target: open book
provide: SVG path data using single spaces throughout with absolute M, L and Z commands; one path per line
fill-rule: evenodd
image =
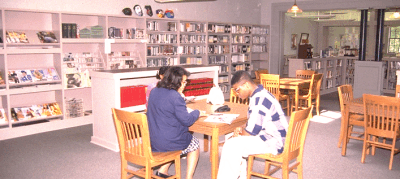
M 233 120 L 234 120 L 240 115 L 238 114 L 231 114 L 217 113 L 213 113 L 215 114 L 210 114 L 204 121 L 204 122 L 208 122 L 223 123 L 231 124 Z

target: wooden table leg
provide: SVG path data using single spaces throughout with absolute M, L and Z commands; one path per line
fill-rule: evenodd
M 298 109 L 299 97 L 298 99 L 299 95 L 299 90 L 298 86 L 296 86 L 295 91 L 295 110 L 293 111 L 297 111 Z
M 217 177 L 218 170 L 219 158 L 219 154 L 218 156 L 219 150 L 219 145 L 218 147 L 219 139 L 219 135 L 218 137 L 219 129 L 217 128 L 213 128 L 211 142 L 211 150 L 210 154 L 211 158 L 211 169 L 212 179 L 216 179 Z
M 205 134 L 204 135 L 204 152 L 208 152 L 209 146 L 209 136 Z

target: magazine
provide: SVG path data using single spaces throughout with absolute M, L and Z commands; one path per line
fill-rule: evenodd
M 5 111 L 2 107 L 2 109 L 0 109 L 0 125 L 2 123 L 6 123 L 8 121 L 7 118 L 6 113 L 5 115 Z
M 11 70 L 9 70 L 8 73 L 8 79 L 10 84 L 20 83 L 18 76 L 16 72 L 17 71 Z
M 39 81 L 46 81 L 45 77 L 44 79 L 44 74 L 42 69 L 33 69 L 35 70 L 31 70 L 32 78 L 34 82 Z
M 75 73 L 71 74 L 65 74 L 65 80 L 66 88 L 74 88 L 81 87 L 81 74 L 79 73 Z
M 21 83 L 33 82 L 33 80 L 32 75 L 30 70 L 18 70 L 14 71 L 16 72 L 18 78 Z
M 223 123 L 231 124 L 233 120 L 234 121 L 239 115 L 240 114 L 231 114 L 217 113 L 213 113 L 215 114 L 211 114 L 203 121 L 206 122 Z
M 54 33 L 50 31 L 41 31 L 37 33 L 39 40 L 43 43 L 58 43 L 58 41 Z
M 48 72 L 51 77 L 52 75 L 52 79 L 55 80 L 60 80 L 60 78 L 55 68 L 48 68 Z

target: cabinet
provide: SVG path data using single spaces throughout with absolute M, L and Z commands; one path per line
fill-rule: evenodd
M 320 93 L 323 94 L 331 93 L 336 91 L 338 86 L 345 84 L 352 84 L 353 86 L 354 80 L 354 64 L 357 59 L 353 57 L 330 57 L 328 58 L 321 58 L 303 59 L 299 59 L 289 58 L 289 65 L 288 69 L 289 73 L 289 77 L 295 77 L 296 70 L 312 70 L 323 74 L 323 77 L 321 85 Z
M 260 25 L 197 21 L 162 18 L 128 16 L 44 11 L 39 11 L 16 9 L 0 9 L 0 36 L 4 41 L 0 46 L 0 66 L 1 76 L 5 83 L 0 85 L 0 109 L 4 109 L 6 118 L 11 120 L 11 108 L 44 103 L 58 103 L 63 114 L 44 118 L 19 121 L 0 121 L 0 140 L 54 130 L 92 123 L 92 100 L 96 97 L 92 92 L 90 76 L 93 71 L 114 69 L 135 71 L 147 67 L 159 67 L 165 65 L 183 65 L 187 66 L 216 65 L 218 70 L 218 76 L 214 79 L 224 92 L 225 98 L 229 98 L 231 74 L 238 70 L 245 70 L 252 74 L 259 68 L 268 68 L 268 56 L 269 26 Z M 42 68 L 53 69 L 58 73 L 59 79 L 44 82 L 40 81 L 20 84 L 10 83 L 10 79 L 7 74 L 10 70 L 33 70 Z M 72 99 L 78 99 L 87 115 L 74 118 L 70 117 L 69 108 Z M 6 43 L 8 31 L 23 32 L 29 43 Z M 37 36 L 38 31 L 53 32 L 57 41 L 53 43 L 41 43 Z
M 117 138 L 111 112 L 111 108 L 121 108 L 121 92 L 120 88 L 122 87 L 134 85 L 147 85 L 157 81 L 155 76 L 159 68 L 149 67 L 151 68 L 141 68 L 134 71 L 129 71 L 128 69 L 95 71 L 92 74 L 92 81 L 93 85 L 92 90 L 94 96 L 103 96 L 100 98 L 93 98 L 93 115 L 94 117 L 93 134 L 91 142 L 114 151 L 119 151 Z M 191 73 L 188 79 L 203 78 L 212 78 L 214 84 L 218 84 L 218 66 L 198 65 L 189 65 L 184 68 Z M 132 111 L 140 111 L 145 109 L 145 105 L 140 105 L 136 106 L 123 108 L 121 109 Z M 205 98 L 205 96 L 199 96 L 198 99 Z

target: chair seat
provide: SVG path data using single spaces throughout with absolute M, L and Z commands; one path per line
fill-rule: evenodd
M 360 126 L 364 127 L 364 116 L 359 114 L 353 114 L 351 113 L 349 117 L 349 124 L 352 125 Z

